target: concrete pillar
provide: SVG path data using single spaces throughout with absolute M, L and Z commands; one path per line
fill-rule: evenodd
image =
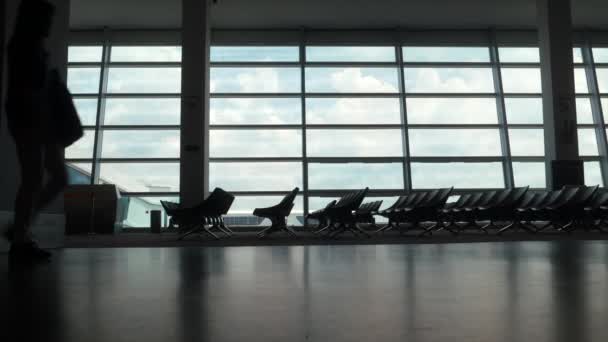
M 539 35 L 544 115 L 545 152 L 547 161 L 546 170 L 548 188 L 556 189 L 564 185 L 576 185 L 583 184 L 583 162 L 579 159 L 576 116 L 573 65 L 573 56 L 571 7 L 570 0 L 537 0 L 537 15 Z
M 210 38 L 209 15 L 209 0 L 182 0 L 182 82 L 181 121 L 181 153 L 180 176 L 180 190 L 181 204 L 192 205 L 199 203 L 208 191 L 208 155 L 209 97 L 209 54 Z

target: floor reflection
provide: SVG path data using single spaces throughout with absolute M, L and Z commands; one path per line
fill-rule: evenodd
M 24 319 L 34 328 L 20 331 L 25 338 L 44 336 L 44 341 L 235 341 L 239 340 L 260 341 L 306 340 L 311 341 L 352 341 L 356 340 L 407 341 L 477 340 L 484 341 L 599 341 L 608 337 L 606 301 L 608 297 L 608 243 L 601 241 L 531 242 L 425 245 L 401 245 L 193 248 L 71 249 L 58 252 L 51 264 L 29 269 L 10 269 L 5 256 L 0 256 L 0 299 L 9 327 Z

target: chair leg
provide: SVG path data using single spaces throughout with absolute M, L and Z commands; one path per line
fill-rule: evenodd
M 330 224 L 329 224 L 325 226 L 324 227 L 317 230 L 312 233 L 314 234 L 320 234 L 326 231 L 330 230 L 332 225 Z
M 265 237 L 266 236 L 270 233 L 274 231 L 275 227 L 274 228 L 274 224 L 271 224 L 271 226 L 266 228 L 257 234 L 258 237 L 261 238 Z
M 539 226 L 536 230 L 536 234 L 537 233 L 541 232 L 549 228 L 550 227 L 554 226 L 555 225 L 551 222 L 549 222 L 544 225 L 540 227 Z
M 178 237 L 178 241 L 180 241 L 184 239 L 184 238 L 194 234 L 199 233 L 201 229 L 200 226 L 194 226 L 194 227 L 189 230 L 188 230 L 182 234 Z
M 293 229 L 293 228 L 286 226 L 285 225 L 284 230 L 294 237 L 297 237 L 298 235 Z
M 373 234 L 383 233 L 387 231 L 391 230 L 395 228 L 394 223 L 393 221 L 389 220 L 389 222 L 385 225 L 374 231 L 373 230 Z
M 417 237 L 422 237 L 428 234 L 428 235 L 432 235 L 432 232 L 440 225 L 439 222 L 437 222 L 428 227 L 424 227 L 420 226 L 423 230 L 420 234 L 417 235 Z
M 369 238 L 371 238 L 372 235 L 367 232 L 360 227 L 356 224 L 353 224 L 352 229 L 354 232 L 358 232 Z
M 335 227 L 336 229 L 332 232 L 326 235 L 326 237 L 331 238 L 335 238 L 340 235 L 344 233 L 347 229 L 345 224 L 344 223 L 340 223 Z
M 215 234 L 208 228 L 203 227 L 203 229 L 201 229 L 201 233 L 206 233 L 215 239 L 218 240 L 221 238 Z M 200 235 L 201 237 L 202 240 L 202 235 Z

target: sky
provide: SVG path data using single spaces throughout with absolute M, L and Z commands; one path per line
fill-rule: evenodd
M 337 67 L 310 64 L 304 71 L 305 89 L 301 89 L 301 71 L 298 66 L 211 67 L 211 94 L 282 93 L 286 97 L 215 97 L 210 100 L 210 125 L 302 125 L 302 108 L 306 108 L 307 125 L 374 124 L 401 125 L 398 66 Z M 180 125 L 181 69 L 177 66 L 110 67 L 106 93 L 126 95 L 136 93 L 163 96 L 107 98 L 103 124 L 133 126 L 127 130 L 103 129 L 102 158 L 179 158 L 179 129 L 136 129 L 142 125 Z M 403 47 L 407 121 L 413 125 L 454 124 L 498 124 L 496 98 L 486 95 L 461 98 L 441 97 L 442 93 L 494 93 L 494 82 L 491 67 L 430 67 L 406 64 L 412 62 L 489 62 L 489 48 L 467 48 Z M 403 134 L 399 128 L 367 129 L 316 129 L 310 125 L 304 137 L 301 128 L 261 129 L 212 129 L 210 133 L 210 157 L 216 158 L 261 157 L 301 157 L 304 139 L 309 157 L 404 157 Z M 411 127 L 408 131 L 410 156 L 415 157 L 455 157 L 478 156 L 501 157 L 500 132 L 494 128 L 476 128 L 456 129 Z M 230 191 L 289 191 L 295 186 L 302 188 L 302 162 L 210 163 L 210 187 L 220 186 Z M 309 163 L 309 189 L 403 188 L 403 166 L 401 162 L 384 164 L 354 162 L 345 164 L 327 163 Z M 504 187 L 502 165 L 497 162 L 475 163 L 430 163 L 412 162 L 411 175 L 414 188 L 432 188 L 450 186 L 470 188 Z M 523 68 L 510 66 L 501 68 L 507 119 L 510 124 L 542 124 L 542 102 L 540 97 L 524 98 L 507 96 L 512 94 L 541 92 L 539 67 Z M 147 191 L 149 186 L 160 186 L 179 191 L 179 164 L 172 162 L 157 163 L 103 163 L 100 170 L 102 178 L 132 192 Z M 306 46 L 308 62 L 396 62 L 394 47 L 328 47 Z M 216 62 L 299 62 L 298 46 L 268 47 L 212 47 L 211 58 Z M 179 62 L 182 56 L 180 47 L 127 47 L 113 46 L 111 52 L 112 62 Z M 509 134 L 512 156 L 544 156 L 543 129 L 511 128 Z M 74 94 L 98 94 L 100 87 L 100 66 L 69 68 L 67 85 Z M 515 162 L 513 166 L 516 185 L 544 186 L 544 164 Z M 499 48 L 501 62 L 516 63 L 539 63 L 538 48 Z M 101 62 L 101 47 L 69 47 L 70 62 Z M 86 131 L 83 139 L 66 151 L 66 158 L 91 158 L 93 151 L 93 131 Z M 95 125 L 98 99 L 82 97 L 75 100 L 84 125 Z M 578 131 L 581 155 L 598 155 L 594 130 L 587 129 Z M 579 123 L 592 123 L 590 100 L 581 97 L 576 100 Z M 588 93 L 584 69 L 575 69 L 576 93 Z M 599 164 L 587 163 L 586 176 L 591 185 L 599 181 Z M 608 93 L 608 69 L 597 69 L 600 90 Z M 593 49 L 596 62 L 608 62 L 608 49 Z M 579 49 L 574 49 L 575 62 L 583 61 Z M 375 97 L 356 97 L 357 93 L 382 94 Z M 327 93 L 348 93 L 348 96 L 326 97 Z M 248 200 L 243 199 L 236 207 L 248 207 Z M 311 94 L 301 103 L 300 91 Z M 608 99 L 602 99 L 604 107 L 608 109 Z M 314 201 L 323 207 L 325 199 Z M 433 93 L 433 97 L 417 95 Z M 277 198 L 266 197 L 270 203 Z

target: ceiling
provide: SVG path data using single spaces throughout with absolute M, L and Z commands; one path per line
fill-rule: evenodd
M 304 27 L 330 29 L 403 27 L 408 28 L 480 28 L 491 27 L 528 28 L 536 26 L 536 0 L 219 0 L 212 6 L 211 21 L 212 28 L 254 28 L 267 29 Z M 71 0 L 71 28 L 96 28 L 106 26 L 117 28 L 178 28 L 181 22 L 181 0 Z M 573 22 L 576 27 L 608 28 L 608 2 L 604 0 L 573 0 Z

